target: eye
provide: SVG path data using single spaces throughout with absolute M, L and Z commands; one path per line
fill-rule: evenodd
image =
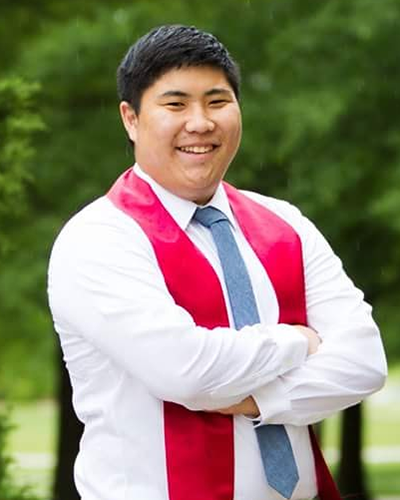
M 166 106 L 173 109 L 180 109 L 184 107 L 184 103 L 179 101 L 170 101 L 172 102 L 168 102 L 164 105 Z
M 218 108 L 218 107 L 222 107 L 229 102 L 225 99 L 215 99 L 209 102 L 209 104 L 210 106 Z

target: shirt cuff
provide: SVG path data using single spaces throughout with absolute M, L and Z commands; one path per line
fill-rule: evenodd
M 279 424 L 280 422 L 273 419 L 282 412 L 291 411 L 291 402 L 285 389 L 283 381 L 279 378 L 275 379 L 275 380 L 256 390 L 252 395 L 260 411 L 260 416 L 255 420 L 259 422 L 256 426 L 270 423 Z

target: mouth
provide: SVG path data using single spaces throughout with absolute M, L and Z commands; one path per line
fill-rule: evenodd
M 177 147 L 178 150 L 184 153 L 186 153 L 196 155 L 201 155 L 209 153 L 215 150 L 218 146 L 216 145 L 211 144 L 209 145 L 205 145 L 199 146 L 201 145 L 185 146 Z

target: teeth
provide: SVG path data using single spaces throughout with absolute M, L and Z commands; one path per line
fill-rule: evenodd
M 192 146 L 180 147 L 179 149 L 184 152 L 200 154 L 209 152 L 213 150 L 213 146 L 211 145 L 209 146 Z

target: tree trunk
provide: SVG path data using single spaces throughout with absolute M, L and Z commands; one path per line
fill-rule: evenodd
M 74 485 L 73 472 L 74 463 L 78 452 L 80 438 L 82 434 L 83 427 L 77 418 L 72 407 L 72 392 L 69 377 L 60 352 L 59 357 L 59 380 L 58 401 L 59 415 L 57 455 L 54 486 L 54 500 L 79 500 L 80 497 Z
M 341 453 L 338 478 L 338 485 L 342 496 L 347 496 L 353 500 L 371 500 L 367 491 L 366 484 L 365 473 L 362 461 L 362 406 L 359 404 L 345 410 L 342 414 L 341 439 Z

